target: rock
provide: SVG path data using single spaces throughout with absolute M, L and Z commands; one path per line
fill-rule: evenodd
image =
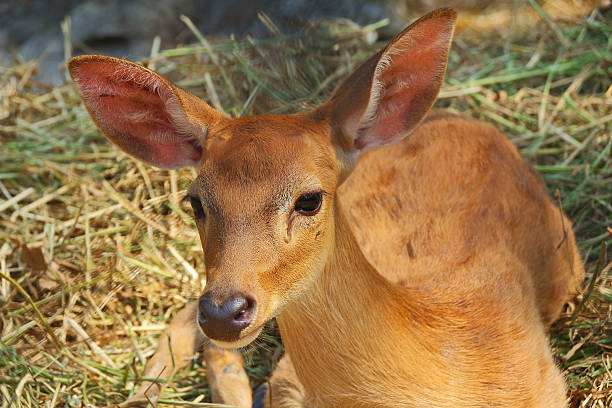
M 15 0 L 0 2 L 0 65 L 8 66 L 14 63 L 10 49 L 26 61 L 44 56 L 40 64 L 41 71 L 37 79 L 58 84 L 65 80 L 63 39 L 60 24 L 67 15 L 71 21 L 71 41 L 74 47 L 74 54 L 93 53 L 136 59 L 149 54 L 153 38 L 158 34 L 162 40 L 162 48 L 169 48 L 181 43 L 194 41 L 193 35 L 179 19 L 181 14 L 188 15 L 204 35 L 226 36 L 232 34 L 239 36 L 249 33 L 259 37 L 270 34 L 258 17 L 259 11 L 264 11 L 283 33 L 290 33 L 302 30 L 312 19 L 344 17 L 363 25 L 376 22 L 386 17 L 390 17 L 390 24 L 380 32 L 382 37 L 389 37 L 400 31 L 412 20 L 434 8 L 450 5 L 460 10 L 459 29 L 466 29 L 478 35 L 490 31 L 508 31 L 508 22 L 512 16 L 530 25 L 539 18 L 525 0 L 521 2 L 519 10 L 526 10 L 525 18 L 515 14 L 515 0 L 485 1 L 469 0 L 229 0 L 85 0 Z M 543 0 L 543 8 L 554 18 L 579 18 L 598 5 L 609 5 L 610 0 Z M 502 24 L 495 19 L 507 21 Z

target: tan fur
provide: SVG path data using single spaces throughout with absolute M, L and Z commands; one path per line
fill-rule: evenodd
M 500 247 L 505 247 L 526 266 L 522 278 L 528 287 L 535 287 L 536 301 L 546 327 L 557 318 L 567 297 L 575 293 L 582 282 L 583 268 L 574 240 L 570 222 L 551 201 L 539 177 L 521 158 L 517 150 L 505 136 L 483 123 L 434 110 L 422 125 L 400 144 L 373 151 L 364 156 L 355 170 L 339 191 L 340 199 L 360 245 L 374 266 L 392 282 L 411 287 L 427 285 L 435 279 L 437 285 L 443 285 L 454 291 L 457 284 L 463 283 L 456 274 L 446 273 L 450 269 L 466 266 Z M 533 222 L 548 227 L 535 229 Z
M 277 364 L 267 384 L 269 387 L 263 400 L 264 406 L 269 407 L 299 408 L 304 406 L 305 392 L 303 386 L 299 381 L 293 365 L 290 356 L 286 353 Z
M 199 163 L 199 174 L 188 192 L 198 211 L 197 224 L 206 258 L 206 301 L 221 306 L 241 295 L 252 299 L 247 326 L 213 343 L 226 349 L 250 344 L 268 320 L 276 316 L 287 353 L 273 377 L 266 404 L 282 407 L 565 407 L 565 384 L 550 352 L 546 331 L 570 296 L 577 291 L 584 273 L 569 221 L 550 199 L 542 183 L 507 138 L 487 125 L 438 110 L 426 116 L 441 85 L 456 16 L 452 9 L 440 9 L 418 20 L 348 78 L 327 103 L 309 113 L 229 119 L 146 69 L 101 57 L 72 60 L 70 72 L 86 76 L 78 79 L 84 99 L 103 130 L 111 130 L 109 137 L 129 152 L 153 152 L 140 158 L 157 165 L 178 166 L 185 162 Z M 195 323 L 196 307 L 192 305 L 173 320 L 170 343 L 180 342 L 182 353 L 192 353 L 202 338 Z M 215 377 L 216 368 L 227 367 L 226 354 L 210 349 L 206 354 L 213 386 L 236 382 L 244 390 L 243 368 L 231 354 L 228 382 Z M 306 214 L 295 206 L 300 197 L 316 192 L 323 198 L 319 210 Z M 168 365 L 167 342 L 162 338 L 159 351 L 146 368 Z M 183 134 L 185 122 L 195 129 L 206 129 L 206 137 L 199 146 L 197 135 Z M 114 115 L 124 108 L 143 121 L 134 124 Z M 112 90 L 117 103 L 111 106 L 99 86 Z M 150 139 L 147 129 L 163 132 L 165 140 Z M 181 101 L 170 105 L 170 114 L 160 106 L 160 100 Z M 114 63 L 122 74 L 117 87 Z
M 367 154 L 338 192 L 346 218 L 338 217 L 335 256 L 308 297 L 278 316 L 284 343 L 293 360 L 298 376 L 307 390 L 315 390 L 306 406 L 458 406 L 565 407 L 563 381 L 553 362 L 547 345 L 546 328 L 558 315 L 564 302 L 575 292 L 584 274 L 571 233 L 571 223 L 564 219 L 568 239 L 564 239 L 560 210 L 551 203 L 542 184 L 503 135 L 480 123 L 458 117 L 448 116 L 422 124 L 405 142 Z M 350 230 L 354 230 L 356 238 L 376 269 L 369 266 L 364 256 L 361 260 Z M 327 333 L 334 327 L 343 327 L 330 344 Z M 362 272 L 346 275 L 345 270 Z
M 206 374 L 209 386 L 211 390 L 211 400 L 216 403 L 230 405 L 242 408 L 251 408 L 252 402 L 249 380 L 244 368 L 244 361 L 240 352 L 232 350 L 225 350 L 211 345 L 204 352 L 204 358 L 206 362 Z

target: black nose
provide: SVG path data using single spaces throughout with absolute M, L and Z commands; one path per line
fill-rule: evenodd
M 238 339 L 241 331 L 251 323 L 254 314 L 256 302 L 252 297 L 241 294 L 235 295 L 227 301 L 219 306 L 211 300 L 211 293 L 206 293 L 199 298 L 199 305 L 198 322 L 206 335 L 211 339 L 230 342 Z

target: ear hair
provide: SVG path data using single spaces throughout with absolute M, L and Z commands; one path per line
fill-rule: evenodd
M 328 113 L 337 128 L 337 143 L 348 156 L 359 155 L 368 149 L 402 140 L 419 123 L 433 104 L 443 79 L 457 14 L 451 9 L 441 9 L 428 14 L 408 27 L 377 54 L 362 65 L 337 89 L 331 99 L 320 109 Z
M 217 112 L 195 96 L 179 88 L 149 69 L 125 60 L 101 56 L 82 56 L 71 59 L 69 63 L 70 73 L 77 85 L 87 108 L 97 125 L 110 140 L 132 156 L 159 167 L 172 168 L 198 164 L 202 157 L 203 147 L 209 129 L 214 123 L 227 118 L 224 114 Z

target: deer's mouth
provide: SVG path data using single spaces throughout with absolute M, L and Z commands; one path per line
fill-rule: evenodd
M 234 349 L 244 347 L 254 341 L 259 335 L 263 329 L 263 325 L 252 328 L 247 328 L 245 333 L 241 334 L 240 338 L 235 341 L 222 341 L 209 338 L 216 346 L 226 349 Z

